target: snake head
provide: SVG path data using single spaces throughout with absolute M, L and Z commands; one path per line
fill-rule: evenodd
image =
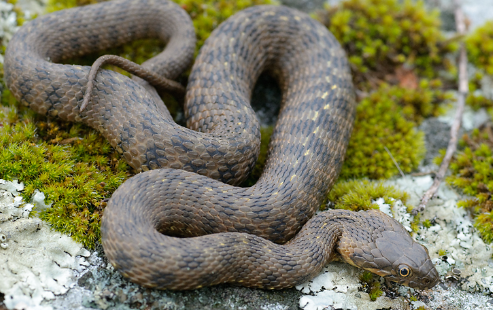
M 358 211 L 359 225 L 344 230 L 338 250 L 344 260 L 357 267 L 370 271 L 383 277 L 388 280 L 417 289 L 429 289 L 436 285 L 439 280 L 439 275 L 429 256 L 427 248 L 413 240 L 409 234 L 399 222 L 378 210 Z

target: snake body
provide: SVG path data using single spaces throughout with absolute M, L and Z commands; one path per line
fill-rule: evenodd
M 153 87 L 141 79 L 130 79 L 111 71 L 103 70 L 97 75 L 87 109 L 79 111 L 88 80 L 89 67 L 55 64 L 60 60 L 121 44 L 143 37 L 157 37 L 168 43 L 164 52 L 142 64 L 144 68 L 169 79 L 175 79 L 192 62 L 195 39 L 191 20 L 179 6 L 166 0 L 119 0 L 62 11 L 37 18 L 22 27 L 9 44 L 5 58 L 5 74 L 7 85 L 21 102 L 37 112 L 87 124 L 100 131 L 139 173 L 125 182 L 113 195 L 105 209 L 102 224 L 102 241 L 107 258 L 123 275 L 144 286 L 163 289 L 190 289 L 222 283 L 274 289 L 289 287 L 312 278 L 330 261 L 339 256 L 348 263 L 371 271 L 397 282 L 419 288 L 429 288 L 436 284 L 438 276 L 425 248 L 414 241 L 398 222 L 378 211 L 358 212 L 331 210 L 314 215 L 339 173 L 352 128 L 355 106 L 350 72 L 344 51 L 326 28 L 305 14 L 282 6 L 264 6 L 252 7 L 234 15 L 217 28 L 203 46 L 190 74 L 184 106 L 188 129 L 175 124 Z M 259 122 L 249 103 L 254 83 L 263 71 L 269 71 L 276 77 L 283 92 L 282 105 L 269 148 L 269 158 L 261 178 L 254 186 L 247 188 L 238 187 L 253 166 L 259 151 Z

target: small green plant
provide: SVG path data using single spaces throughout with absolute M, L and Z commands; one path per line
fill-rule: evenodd
M 447 251 L 442 249 L 441 248 L 438 252 L 438 255 L 441 256 L 445 256 L 447 253 Z
M 381 182 L 377 181 L 363 180 L 351 180 L 347 181 L 341 181 L 337 183 L 330 192 L 327 199 L 334 204 L 334 208 L 339 209 L 343 209 L 355 211 L 374 209 L 378 209 L 378 204 L 371 202 L 379 198 L 384 198 L 385 203 L 393 205 L 395 200 L 400 200 L 405 204 L 409 198 L 409 195 L 405 192 L 401 191 L 390 185 L 385 185 Z M 321 210 L 325 209 L 327 205 L 322 205 Z
M 422 225 L 424 226 L 422 227 L 429 228 L 432 226 L 432 225 L 430 220 L 428 219 L 424 221 L 423 221 Z
M 461 189 L 466 194 L 474 197 L 474 198 L 461 201 L 457 204 L 461 207 L 468 209 L 475 218 L 474 225 L 479 232 L 486 243 L 493 242 L 493 156 L 493 132 L 492 125 L 488 125 L 481 129 L 475 129 L 471 135 L 464 135 L 460 144 L 464 149 L 455 155 L 450 165 L 452 173 L 446 180 L 451 185 Z M 435 159 L 438 164 L 443 159 L 444 151 L 440 157 Z
M 414 67 L 419 74 L 429 78 L 436 77 L 437 68 L 444 68 L 454 71 L 454 66 L 442 55 L 457 49 L 457 44 L 447 41 L 440 30 L 439 11 L 428 12 L 425 8 L 423 1 L 371 0 L 345 0 L 335 6 L 328 6 L 324 12 L 318 15 L 319 19 L 323 22 L 339 41 L 348 53 L 355 80 L 358 84 L 365 82 L 375 85 L 375 81 L 386 79 L 386 75 L 395 74 L 395 68 L 404 64 L 409 67 Z
M 421 217 L 421 213 L 417 213 L 413 218 L 413 219 L 410 224 L 411 229 L 413 233 L 415 233 L 419 231 L 420 225 L 419 227 Z
M 479 27 L 467 36 L 465 42 L 468 55 L 468 60 L 477 67 L 485 71 L 488 75 L 493 75 L 493 58 L 489 56 L 493 54 L 493 21 L 487 21 L 483 26 Z
M 485 108 L 491 116 L 491 119 L 493 119 L 493 100 L 485 97 L 482 95 L 469 94 L 466 99 L 466 104 L 467 104 L 473 108 L 473 110 L 478 110 L 481 108 Z
M 395 102 L 400 99 L 396 96 L 396 90 L 393 94 L 389 93 L 387 85 L 382 85 L 379 89 L 362 100 L 357 107 L 356 119 L 341 173 L 341 179 L 359 178 L 366 177 L 373 179 L 388 178 L 400 172 L 392 160 L 392 156 L 403 172 L 409 172 L 416 168 L 423 157 L 425 152 L 423 133 L 416 130 L 414 122 L 406 119 L 403 115 L 403 108 Z
M 372 301 L 376 301 L 377 298 L 383 295 L 383 291 L 381 290 L 381 286 L 380 282 L 376 279 L 374 274 L 368 271 L 364 271 L 359 277 L 363 285 L 363 289 L 368 293 L 370 298 Z
M 453 99 L 452 93 L 448 93 L 441 90 L 442 84 L 441 80 L 437 79 L 430 80 L 426 79 L 421 79 L 417 88 L 413 89 L 397 86 L 391 86 L 383 83 L 377 91 L 385 94 L 385 99 L 389 98 L 402 107 L 402 113 L 406 118 L 419 124 L 425 118 L 434 116 L 438 116 L 441 111 L 440 104 Z

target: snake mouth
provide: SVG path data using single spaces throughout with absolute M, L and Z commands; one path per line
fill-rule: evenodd
M 387 280 L 398 283 L 398 284 L 410 287 L 414 289 L 425 290 L 433 288 L 439 281 L 440 279 L 438 275 L 431 274 L 424 278 L 419 278 L 419 282 L 415 279 L 405 279 L 399 278 L 395 276 L 389 276 L 383 277 Z

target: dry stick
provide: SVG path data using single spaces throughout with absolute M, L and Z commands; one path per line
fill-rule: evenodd
M 436 193 L 444 177 L 457 146 L 458 134 L 461 125 L 461 121 L 464 109 L 465 99 L 468 92 L 467 69 L 467 56 L 463 41 L 460 48 L 459 63 L 459 83 L 457 101 L 457 108 L 453 124 L 452 125 L 450 135 L 451 137 L 445 155 L 438 172 L 431 187 L 425 192 L 418 207 L 411 212 L 415 215 L 424 210 L 427 203 Z M 466 30 L 465 23 L 465 18 L 460 5 L 460 0 L 455 0 L 455 4 L 456 8 L 455 13 L 456 24 L 457 30 L 460 35 L 464 35 Z
M 405 176 L 403 172 L 394 158 L 389 150 L 385 145 L 384 147 L 385 149 L 391 158 L 394 164 L 397 168 L 403 178 L 405 178 Z

